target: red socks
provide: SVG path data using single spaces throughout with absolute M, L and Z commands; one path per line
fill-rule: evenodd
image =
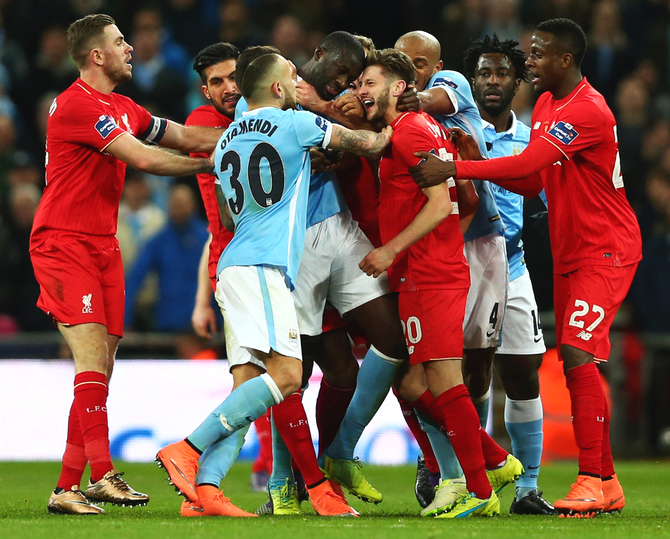
M 354 394 L 355 388 L 337 388 L 329 385 L 325 379 L 322 379 L 316 405 L 316 419 L 319 436 L 319 457 L 323 454 L 333 441 L 339 429 L 349 404 Z
M 254 423 L 259 444 L 259 454 L 252 466 L 252 472 L 256 473 L 262 471 L 266 471 L 269 475 L 272 470 L 272 462 L 273 458 L 272 451 L 272 430 L 270 418 L 270 409 L 266 413 L 257 419 Z
M 431 417 L 442 417 L 440 424 L 445 429 L 457 457 L 466 477 L 468 491 L 474 492 L 476 497 L 487 500 L 491 495 L 492 490 L 486 474 L 485 465 L 479 433 L 481 429 L 478 416 L 470 397 L 469 392 L 464 384 L 460 384 L 446 391 L 437 397 L 431 407 Z
M 602 478 L 610 477 L 616 474 L 615 472 L 610 443 L 610 415 L 608 403 L 606 398 L 604 398 L 604 410 L 605 410 L 603 426 L 602 452 L 601 467 L 601 474 Z
M 66 447 L 62 460 L 61 474 L 57 483 L 57 487 L 65 490 L 69 490 L 75 485 L 79 486 L 81 483 L 82 476 L 87 463 L 83 438 L 76 409 L 73 402 L 69 415 L 67 440 Z
M 486 469 L 489 470 L 496 468 L 502 463 L 504 463 L 509 453 L 498 445 L 487 432 L 484 428 L 480 428 L 480 436 L 483 455 Z
M 428 437 L 421 427 L 414 411 L 415 408 L 414 403 L 404 401 L 399 397 L 397 397 L 406 423 L 414 436 L 424 456 L 425 462 L 428 469 L 431 473 L 440 474 L 439 466 Z M 434 400 L 431 394 L 430 399 Z
M 74 399 L 73 406 L 76 410 L 84 443 L 86 457 L 91 466 L 91 477 L 93 481 L 98 481 L 109 471 L 113 468 L 110 454 L 108 432 L 108 421 L 106 403 L 108 391 L 107 376 L 101 372 L 87 371 L 76 374 L 74 384 Z
M 304 478 L 305 483 L 308 487 L 315 484 L 324 479 L 323 473 L 320 469 L 317 462 L 307 417 L 302 402 L 302 392 L 298 391 L 286 398 L 283 402 L 272 407 L 272 416 L 277 429 Z
M 597 367 L 593 362 L 567 370 L 566 375 L 566 382 L 570 395 L 573 427 L 576 443 L 579 449 L 579 473 L 600 477 L 603 457 L 604 427 L 606 411 L 604 392 Z

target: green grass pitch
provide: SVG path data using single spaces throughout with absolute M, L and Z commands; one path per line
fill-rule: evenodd
M 183 518 L 179 516 L 180 499 L 167 483 L 164 472 L 152 464 L 117 463 L 117 467 L 124 471 L 131 486 L 151 495 L 151 502 L 144 508 L 124 508 L 107 505 L 107 515 L 88 517 L 49 515 L 46 509 L 47 498 L 58 476 L 59 463 L 0 462 L 0 538 L 69 538 L 73 537 L 130 539 L 135 538 L 210 538 L 317 539 L 428 538 L 489 538 L 493 539 L 551 537 L 605 538 L 609 539 L 670 537 L 670 462 L 619 462 L 617 469 L 627 497 L 627 506 L 621 516 L 601 516 L 588 520 L 511 516 L 507 514 L 513 495 L 513 487 L 509 486 L 501 494 L 503 514 L 496 518 L 471 518 L 454 521 L 421 518 L 413 490 L 415 469 L 409 466 L 395 467 L 370 466 L 364 469 L 366 476 L 384 495 L 384 502 L 374 507 L 350 496 L 351 504 L 362 513 L 360 518 L 322 518 L 314 514 L 308 502 L 303 504 L 304 515 L 292 517 L 262 517 L 251 519 L 211 518 Z M 252 511 L 266 500 L 265 495 L 251 492 L 249 486 L 250 466 L 246 463 L 237 463 L 223 484 L 226 494 L 240 507 Z M 542 467 L 540 483 L 547 499 L 552 501 L 566 493 L 576 471 L 575 464 L 551 464 Z

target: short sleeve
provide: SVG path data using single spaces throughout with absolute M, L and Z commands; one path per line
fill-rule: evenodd
M 422 129 L 415 125 L 411 126 L 402 130 L 399 137 L 397 132 L 393 134 L 392 142 L 394 155 L 402 161 L 403 165 L 408 168 L 416 165 L 421 162 L 421 158 L 416 157 L 413 153 L 421 151 L 432 153 L 443 159 L 454 160 L 454 154 L 449 152 L 448 145 L 436 138 L 426 129 Z
M 440 88 L 446 91 L 455 109 L 454 114 L 461 112 L 469 107 L 473 106 L 474 100 L 470 85 L 463 75 L 455 71 L 440 71 L 434 77 L 430 88 Z
M 602 140 L 604 123 L 602 114 L 595 105 L 587 106 L 578 106 L 566 107 L 555 123 L 542 137 L 554 145 L 569 159 L 574 154 L 598 143 Z
M 102 107 L 98 107 L 93 100 L 77 100 L 75 104 L 71 99 L 66 104 L 60 115 L 63 130 L 62 131 L 65 140 L 77 144 L 94 147 L 100 151 L 105 148 L 119 136 L 127 132 L 117 124 L 115 120 Z M 72 108 L 76 105 L 76 110 Z
M 322 117 L 307 111 L 294 111 L 294 126 L 297 137 L 300 144 L 303 148 L 307 148 L 315 146 L 327 147 L 331 139 L 333 126 L 330 121 Z

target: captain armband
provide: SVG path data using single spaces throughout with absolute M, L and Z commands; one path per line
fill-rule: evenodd
M 149 125 L 145 131 L 138 136 L 139 139 L 154 144 L 158 144 L 163 137 L 168 127 L 168 120 L 163 118 L 152 116 Z

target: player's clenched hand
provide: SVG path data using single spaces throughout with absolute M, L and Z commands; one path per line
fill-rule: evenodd
M 318 94 L 313 86 L 301 79 L 296 86 L 296 97 L 299 104 L 310 111 L 317 112 L 321 111 L 327 103 Z
M 440 184 L 456 174 L 456 168 L 453 161 L 444 161 L 433 154 L 424 151 L 420 151 L 413 154 L 423 160 L 419 164 L 409 168 L 409 171 L 415 181 L 422 189 Z
M 200 306 L 196 304 L 192 314 L 192 325 L 197 335 L 207 339 L 211 339 L 213 334 L 217 334 L 217 325 L 215 312 L 210 305 L 204 306 Z
M 393 131 L 392 127 L 391 126 L 387 126 L 382 129 L 381 134 L 387 137 L 387 144 L 390 143 L 392 137 Z
M 311 172 L 314 173 L 330 171 L 338 167 L 342 152 L 331 151 L 325 152 L 317 148 L 310 148 Z
M 411 111 L 418 112 L 422 110 L 422 104 L 417 90 L 415 86 L 411 85 L 399 96 L 396 109 L 401 112 Z
M 357 96 L 350 92 L 347 92 L 337 97 L 334 101 L 334 106 L 342 112 L 346 116 L 352 118 L 358 118 L 365 119 L 365 111 L 362 103 Z
M 395 255 L 386 245 L 371 251 L 359 264 L 360 269 L 368 275 L 377 278 L 394 262 Z
M 456 145 L 459 151 L 459 157 L 463 160 L 483 160 L 479 147 L 477 143 L 472 136 L 466 133 L 459 128 L 453 127 L 449 129 L 449 137 L 451 142 Z

